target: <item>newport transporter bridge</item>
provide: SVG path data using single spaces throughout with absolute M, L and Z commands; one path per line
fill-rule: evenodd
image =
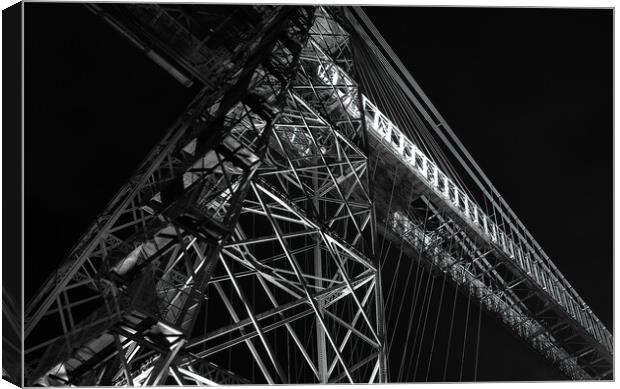
M 382 269 L 393 268 L 396 256 L 447 280 L 570 379 L 611 379 L 614 338 L 573 289 L 496 190 L 359 7 L 326 7 L 118 4 L 86 5 L 185 86 L 200 85 L 200 92 L 95 221 L 24 309 L 24 384 L 29 385 L 202 385 L 252 383 L 339 382 L 384 382 L 401 380 L 388 367 L 393 358 L 384 309 L 397 293 L 381 277 Z

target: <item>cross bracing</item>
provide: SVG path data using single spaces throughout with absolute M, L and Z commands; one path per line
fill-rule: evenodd
M 400 245 L 410 261 L 420 260 L 433 272 L 441 273 L 572 378 L 603 378 L 608 374 L 612 338 L 594 315 L 575 310 L 585 305 L 529 235 L 517 228 L 518 218 L 486 214 L 452 175 L 426 155 L 424 143 L 414 143 L 367 96 L 375 95 L 359 45 L 359 21 L 346 9 L 265 6 L 245 7 L 245 11 L 210 11 L 201 6 L 138 5 L 92 6 L 94 10 L 183 83 L 203 82 L 202 92 L 75 247 L 69 257 L 26 307 L 26 380 L 32 384 L 105 384 L 124 385 L 245 383 L 248 376 L 266 383 L 311 382 L 384 382 L 388 379 L 389 329 L 384 322 L 385 305 L 377 243 L 379 235 Z M 398 184 L 384 173 L 393 168 L 402 170 L 398 196 L 386 192 Z

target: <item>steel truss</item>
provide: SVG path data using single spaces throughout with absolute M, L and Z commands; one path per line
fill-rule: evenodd
M 528 344 L 535 351 L 544 356 L 567 376 L 573 379 L 592 379 L 590 375 L 580 367 L 577 362 L 539 322 L 540 315 L 532 315 L 515 293 L 524 280 L 506 282 L 507 274 L 502 263 L 492 264 L 489 260 L 491 253 L 479 251 L 458 225 L 446 218 L 444 213 L 437 209 L 426 198 L 420 198 L 416 216 L 411 214 L 411 210 L 405 214 L 397 211 L 391 216 L 388 222 L 390 226 L 386 238 L 398 245 L 403 245 L 401 249 L 404 256 L 414 260 L 419 259 L 424 267 L 435 277 L 444 276 L 462 291 Z M 439 228 L 425 228 L 433 221 L 437 222 Z M 420 218 L 423 213 L 426 217 Z
M 495 247 L 471 232 L 449 207 L 445 207 L 432 196 L 423 181 L 400 163 L 388 144 L 372 139 L 371 164 L 380 159 L 383 166 L 392 167 L 394 175 L 377 170 L 372 179 L 380 188 L 398 188 L 391 201 L 387 198 L 390 194 L 385 191 L 377 194 L 377 216 L 379 231 L 397 247 L 405 258 L 420 261 L 434 276 L 445 275 L 451 282 L 537 352 L 545 357 L 567 376 L 573 379 L 585 379 L 602 378 L 610 373 L 609 359 L 596 352 L 593 343 L 570 321 L 554 312 L 554 306 L 542 296 L 530 274 L 516 271 L 513 261 Z
M 501 309 L 488 307 L 488 297 L 479 301 L 490 313 L 506 323 L 510 330 L 559 367 L 566 375 L 575 379 L 609 379 L 613 370 L 613 337 L 562 275 L 500 196 L 499 204 L 483 189 L 483 200 L 493 205 L 485 211 L 469 196 L 429 158 L 401 132 L 413 128 L 398 128 L 365 96 L 363 102 L 370 138 L 372 165 L 378 167 L 372 175 L 377 188 L 375 200 L 379 230 L 403 238 L 403 233 L 393 221 L 411 224 L 410 206 L 404 199 L 421 197 L 431 213 L 422 212 L 417 216 L 420 226 L 426 226 L 429 220 L 441 221 L 437 226 L 450 227 L 449 242 L 460 236 L 459 246 L 468 247 L 468 252 L 458 254 L 459 263 L 480 272 L 476 282 L 465 277 L 461 283 L 453 281 L 477 301 L 480 294 L 472 291 L 480 289 L 479 280 L 490 291 L 504 299 L 506 306 Z M 430 127 L 448 126 L 406 70 L 399 69 L 409 81 L 410 89 L 396 73 L 381 51 L 392 52 L 384 41 L 381 49 L 376 48 L 373 35 L 381 45 L 382 37 L 376 37 L 360 9 L 356 8 L 352 13 L 358 16 L 348 18 L 364 42 L 361 57 L 367 64 L 362 72 L 389 73 L 405 91 L 407 101 L 415 106 L 415 114 Z M 383 97 L 378 101 L 395 116 L 404 109 L 402 100 L 394 104 Z M 410 259 L 418 258 L 424 247 L 413 245 L 419 253 Z M 399 175 L 391 179 L 390 171 L 399 171 Z M 515 321 L 513 315 L 522 316 L 525 320 Z M 390 197 L 389 188 L 398 188 Z M 408 125 L 419 126 L 420 122 L 414 121 Z M 523 329 L 530 326 L 535 329 Z
M 186 86 L 198 81 L 205 87 L 72 250 L 69 256 L 28 304 L 25 311 L 26 384 L 50 385 L 210 385 L 214 384 L 318 382 L 384 382 L 388 379 L 381 269 L 376 257 L 376 239 L 380 234 L 402 248 L 405 257 L 419 259 L 433 274 L 442 274 L 573 379 L 607 377 L 610 333 L 578 327 L 594 315 L 558 315 L 557 301 L 573 307 L 562 292 L 551 300 L 536 277 L 516 265 L 505 249 L 476 232 L 469 224 L 482 218 L 472 202 L 453 185 L 458 209 L 463 198 L 466 218 L 432 191 L 440 187 L 438 167 L 427 158 L 412 170 L 403 163 L 404 140 L 380 135 L 377 123 L 390 121 L 359 91 L 352 43 L 346 12 L 315 7 L 251 6 L 225 10 L 188 5 L 88 5 L 124 35 Z M 393 200 L 385 188 L 397 188 Z M 423 177 L 415 169 L 436 174 Z
M 345 35 L 322 9 L 279 7 L 264 21 L 262 37 L 246 47 L 233 78 L 219 93 L 202 92 L 129 182 L 117 195 L 61 266 L 29 304 L 26 313 L 26 377 L 28 384 L 59 385 L 129 385 L 243 383 L 251 376 L 253 382 L 380 382 L 386 379 L 379 272 L 373 260 L 374 216 L 368 180 L 361 101 L 355 84 L 331 82 L 321 75 L 331 72 L 346 43 Z M 290 361 L 304 361 L 291 371 Z

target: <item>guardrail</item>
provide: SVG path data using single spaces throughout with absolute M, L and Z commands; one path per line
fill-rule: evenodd
M 578 322 L 599 342 L 611 353 L 613 349 L 612 335 L 588 307 L 578 303 L 569 290 L 560 282 L 559 277 L 540 258 L 526 241 L 520 237 L 516 241 L 500 227 L 445 174 L 418 148 L 366 97 L 362 95 L 362 102 L 365 115 L 367 129 L 384 144 L 431 189 L 451 207 L 473 230 L 500 249 L 503 254 L 514 261 L 523 270 L 574 319 Z
M 387 117 L 365 96 L 361 94 L 362 108 L 369 133 L 385 144 L 403 164 L 407 166 L 475 231 L 515 263 L 556 302 L 609 352 L 613 355 L 613 339 L 612 335 L 585 303 L 533 239 L 528 240 L 514 226 L 511 220 L 502 219 L 510 228 L 508 232 L 482 211 L 480 207 L 473 201 L 431 160 L 405 136 L 393 122 Z M 324 83 L 341 86 L 336 92 L 339 98 L 357 96 L 357 86 L 351 79 L 349 75 L 332 60 L 327 68 L 322 65 L 317 68 L 317 75 Z M 343 108 L 356 117 L 360 114 L 355 104 L 346 104 Z M 318 41 L 310 41 L 322 55 L 328 58 Z

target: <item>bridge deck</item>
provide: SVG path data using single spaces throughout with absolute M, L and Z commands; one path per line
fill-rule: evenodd
M 419 257 L 430 271 L 445 273 L 455 285 L 469 294 L 482 306 L 570 377 L 577 379 L 608 378 L 612 372 L 613 354 L 612 336 L 530 238 L 492 218 L 411 141 L 368 99 L 362 96 L 362 105 L 369 142 L 368 166 L 373 167 L 370 174 L 379 233 L 383 233 L 386 238 L 404 247 L 404 253 L 412 260 Z M 116 12 L 116 18 L 95 6 L 95 12 L 99 13 L 181 82 L 187 85 L 194 81 L 203 82 L 208 89 L 214 73 L 221 80 L 231 76 L 232 70 L 221 69 L 222 63 L 244 51 L 244 45 L 234 44 L 258 30 L 249 25 L 234 31 L 234 38 L 222 35 L 217 38 L 232 45 L 211 45 L 196 25 L 180 25 L 181 18 L 171 17 L 174 6 L 127 6 L 105 6 L 105 10 Z M 338 115 L 347 116 L 346 112 L 339 112 L 340 107 L 346 105 L 352 110 L 358 109 L 354 102 L 359 97 L 355 81 L 347 73 L 353 65 L 351 59 L 341 51 L 349 39 L 340 27 L 337 34 L 312 41 L 301 55 L 302 61 L 314 61 L 303 56 L 314 53 L 316 61 L 330 65 L 306 66 L 315 73 L 311 78 L 321 80 L 325 101 L 333 100 L 325 122 L 334 123 Z M 340 126 L 338 136 L 352 144 L 357 141 Z M 348 114 L 349 119 L 361 116 L 359 110 Z M 311 97 L 316 91 L 303 86 Z M 323 27 L 319 26 L 314 35 L 320 35 Z M 339 177 L 338 183 L 347 179 Z
M 411 216 L 411 202 L 423 196 L 429 202 L 426 206 L 445 221 L 451 222 L 452 233 L 463 231 L 462 241 L 475 253 L 468 262 L 476 260 L 485 262 L 486 267 L 496 269 L 491 272 L 493 284 L 489 281 L 486 285 L 474 276 L 463 288 L 470 289 L 487 289 L 487 293 L 480 292 L 473 294 L 479 297 L 488 295 L 488 291 L 498 296 L 508 290 L 503 309 L 489 308 L 485 301 L 480 301 L 488 310 L 500 315 L 505 323 L 510 315 L 526 315 L 540 330 L 534 335 L 528 332 L 522 334 L 515 328 L 510 328 L 527 341 L 547 342 L 549 348 L 555 349 L 549 358 L 557 363 L 559 354 L 572 359 L 574 365 L 560 367 L 570 376 L 580 376 L 582 371 L 589 376 L 603 379 L 610 371 L 613 361 L 611 335 L 591 312 L 582 309 L 543 262 L 532 260 L 533 255 L 527 254 L 511 240 L 444 174 L 391 123 L 383 116 L 384 128 L 378 128 L 372 124 L 380 121 L 374 115 L 383 115 L 366 99 L 367 127 L 371 136 L 371 166 L 377 166 L 373 176 L 377 217 L 383 227 L 387 226 L 389 238 L 399 237 L 418 251 L 422 248 L 415 240 L 408 241 L 404 232 L 417 228 L 423 233 Z M 447 271 L 430 259 L 430 264 L 443 271 Z M 506 271 L 501 277 L 499 267 Z M 412 255 L 411 260 L 420 256 Z M 379 232 L 386 230 L 380 227 Z

